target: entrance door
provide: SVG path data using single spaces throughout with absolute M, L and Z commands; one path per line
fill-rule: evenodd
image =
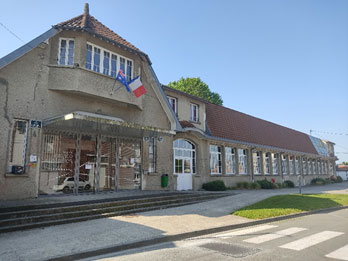
M 177 190 L 192 190 L 192 176 L 195 172 L 195 145 L 187 140 L 179 139 L 174 141 L 173 148 L 174 146 L 174 173 L 177 174 Z

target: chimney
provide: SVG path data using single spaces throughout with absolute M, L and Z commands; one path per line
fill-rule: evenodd
M 85 3 L 84 8 L 84 16 L 90 15 L 89 14 L 89 4 L 87 3 Z
M 82 26 L 83 28 L 87 28 L 88 26 L 89 8 L 89 4 L 87 3 L 85 3 L 84 7 L 84 11 L 82 19 Z

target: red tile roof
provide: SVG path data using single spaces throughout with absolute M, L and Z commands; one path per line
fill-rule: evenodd
M 69 29 L 83 29 L 93 34 L 96 34 L 121 44 L 127 47 L 136 51 L 141 52 L 138 48 L 133 45 L 104 25 L 95 18 L 89 14 L 88 3 L 85 7 L 84 14 L 80 15 L 68 20 L 54 26 L 58 28 Z
M 337 165 L 336 170 L 339 171 L 348 171 L 348 165 Z
M 183 127 L 181 128 L 195 128 L 195 126 L 191 123 L 188 121 L 179 121 L 181 126 Z
M 208 129 L 210 130 L 212 136 L 245 142 L 275 147 L 283 149 L 313 154 L 318 154 L 308 135 L 261 119 L 249 115 L 221 106 L 209 103 L 210 104 L 206 104 L 206 117 Z

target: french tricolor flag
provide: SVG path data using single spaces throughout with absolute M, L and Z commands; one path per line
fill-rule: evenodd
M 146 93 L 146 91 L 141 81 L 139 76 L 137 76 L 129 82 L 128 81 L 128 85 L 131 90 L 137 98 Z

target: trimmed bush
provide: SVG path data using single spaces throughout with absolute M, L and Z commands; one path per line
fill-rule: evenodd
M 262 187 L 256 182 L 250 182 L 249 184 L 249 188 L 252 189 L 259 189 Z
M 325 185 L 326 183 L 326 181 L 324 179 L 320 178 L 315 178 L 311 180 L 310 184 L 313 185 Z
M 204 190 L 211 191 L 225 191 L 226 189 L 226 187 L 223 181 L 219 180 L 215 180 L 217 181 L 213 181 L 206 183 L 204 183 L 202 187 Z
M 287 188 L 294 188 L 295 186 L 295 184 L 290 180 L 286 180 L 285 179 L 284 184 Z
M 266 179 L 262 180 L 257 181 L 258 185 L 259 184 L 262 189 L 271 189 L 273 188 L 272 184 L 274 184 Z

